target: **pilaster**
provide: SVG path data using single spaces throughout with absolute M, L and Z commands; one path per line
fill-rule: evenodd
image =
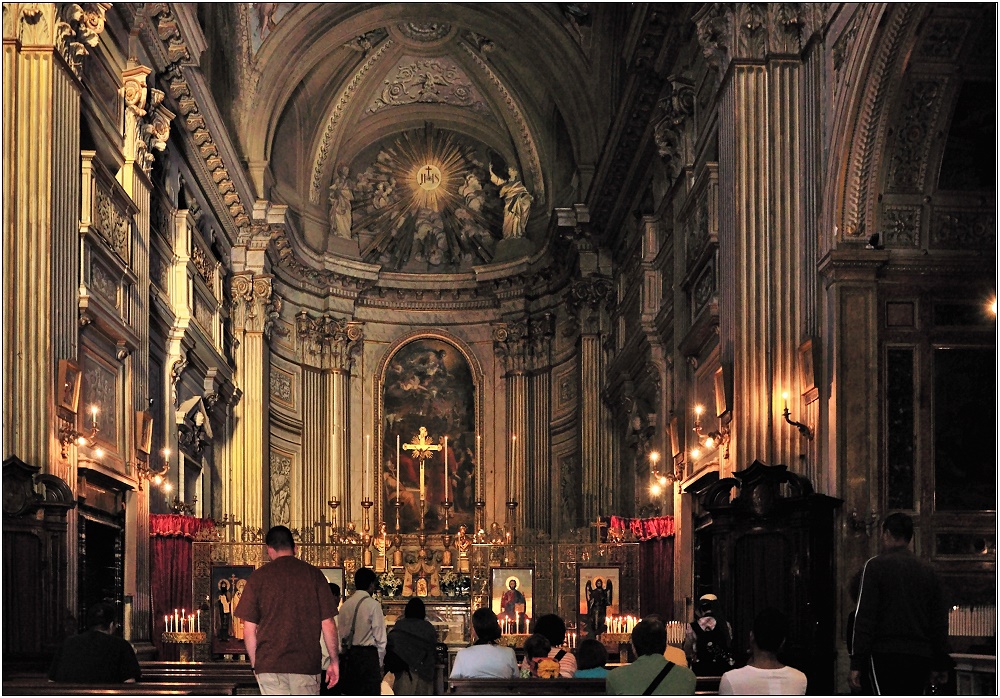
M 525 517 L 526 527 L 547 531 L 551 527 L 550 515 L 553 505 L 549 482 L 551 471 L 551 442 L 550 433 L 551 411 L 551 351 L 554 334 L 555 318 L 551 313 L 546 313 L 531 319 L 529 323 L 530 355 L 529 361 L 532 370 L 529 376 L 530 423 L 529 444 L 530 454 Z
M 528 415 L 528 325 L 525 319 L 504 323 L 494 323 L 493 328 L 494 351 L 503 364 L 506 395 L 506 421 L 509 438 L 506 445 L 506 472 L 509 472 L 509 488 L 505 485 L 503 498 L 518 502 L 516 513 L 518 529 L 526 525 L 527 511 L 530 507 L 527 501 L 528 483 L 527 459 L 531 430 Z

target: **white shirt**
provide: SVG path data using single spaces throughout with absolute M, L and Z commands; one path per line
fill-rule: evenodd
M 459 650 L 456 655 L 450 678 L 517 678 L 519 673 L 514 650 L 508 647 L 488 644 L 475 645 Z
M 719 695 L 804 695 L 807 687 L 807 678 L 805 674 L 798 670 L 788 666 L 777 669 L 763 669 L 751 666 L 741 668 L 728 671 L 723 674 L 720 682 Z
M 350 635 L 353 621 L 354 625 L 354 633 L 351 645 L 356 646 L 372 646 L 377 647 L 380 665 L 384 663 L 387 639 L 385 619 L 380 603 L 364 591 L 355 591 L 343 604 L 337 617 L 338 635 L 341 642 Z M 359 605 L 356 621 L 354 621 L 355 610 Z

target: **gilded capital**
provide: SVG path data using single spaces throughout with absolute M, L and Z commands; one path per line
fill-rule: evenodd
M 231 283 L 231 316 L 234 330 L 248 332 L 264 333 L 274 318 L 271 305 L 272 279 L 271 275 L 255 275 L 251 272 L 241 272 L 233 275 Z
M 296 316 L 296 334 L 299 340 L 304 359 L 314 366 L 339 370 L 350 370 L 353 360 L 363 345 L 363 323 L 326 314 L 312 318 L 304 308 Z

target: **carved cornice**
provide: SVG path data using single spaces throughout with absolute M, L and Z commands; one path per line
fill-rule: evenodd
M 194 97 L 194 92 L 184 73 L 183 64 L 191 61 L 191 56 L 181 34 L 179 26 L 167 3 L 156 3 L 150 6 L 148 13 L 159 39 L 163 43 L 170 63 L 159 76 L 163 81 L 171 98 L 176 102 L 183 125 L 190 135 L 208 173 L 215 184 L 220 201 L 228 212 L 240 234 L 247 235 L 251 222 L 249 210 L 243 203 L 227 168 L 220 155 L 220 150 L 215 137 L 208 127 L 209 120 L 203 115 Z
M 614 134 L 609 142 L 610 156 L 606 158 L 607 166 L 599 175 L 591 189 L 596 193 L 595 199 L 589 202 L 591 218 L 596 229 L 602 233 L 608 230 L 612 213 L 619 204 L 621 190 L 629 181 L 629 175 L 646 143 L 648 128 L 666 79 L 656 69 L 671 26 L 668 10 L 651 9 L 638 36 L 636 54 L 630 72 L 630 84 L 625 102 L 619 112 L 621 116 L 614 126 Z
M 296 316 L 296 333 L 303 349 L 303 358 L 313 358 L 312 362 L 322 368 L 349 370 L 355 357 L 360 351 L 363 344 L 363 331 L 364 323 L 335 317 L 327 313 L 313 319 L 304 308 Z

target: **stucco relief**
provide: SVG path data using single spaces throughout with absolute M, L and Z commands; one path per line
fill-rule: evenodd
M 995 219 L 993 214 L 975 210 L 939 209 L 934 211 L 931 220 L 930 247 L 941 249 L 984 250 L 995 245 Z
M 382 91 L 371 103 L 366 110 L 366 114 L 374 114 L 387 107 L 419 103 L 444 104 L 471 109 L 480 113 L 490 112 L 469 78 L 453 59 L 446 57 L 423 59 L 405 57 L 398 63 L 394 77 L 385 79 Z
M 291 488 L 291 473 L 292 459 L 290 455 L 279 452 L 272 451 L 270 455 L 270 509 L 272 525 L 290 525 Z
M 881 228 L 883 236 L 883 242 L 886 247 L 915 247 L 919 245 L 921 210 L 920 206 L 886 206 L 883 211 Z

